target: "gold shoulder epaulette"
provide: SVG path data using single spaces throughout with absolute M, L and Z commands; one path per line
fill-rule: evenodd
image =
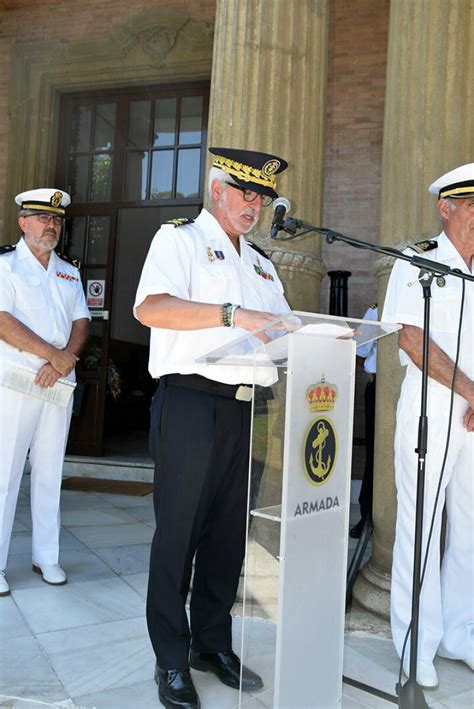
M 194 223 L 194 220 L 190 218 L 186 217 L 183 217 L 179 218 L 171 219 L 165 222 L 165 224 L 170 224 L 174 225 L 175 228 L 178 227 L 185 225 Z
M 13 251 L 16 249 L 16 245 L 2 245 L 4 246 L 0 246 L 0 255 L 1 255 L 12 252 Z
M 77 259 L 72 258 L 64 254 L 60 253 L 56 251 L 56 255 L 61 259 L 70 264 L 74 266 L 79 270 L 81 267 L 81 261 Z
M 437 248 L 438 244 L 436 240 L 425 240 L 409 245 L 409 249 L 410 248 L 418 253 L 424 253 L 432 250 Z

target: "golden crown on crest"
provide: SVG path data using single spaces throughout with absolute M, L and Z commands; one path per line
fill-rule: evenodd
M 338 394 L 337 386 L 326 381 L 323 373 L 320 381 L 315 384 L 311 384 L 307 389 L 306 396 L 309 406 L 311 412 L 326 411 L 333 411 Z

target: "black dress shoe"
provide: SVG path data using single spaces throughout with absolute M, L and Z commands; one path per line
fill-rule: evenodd
M 163 669 L 156 665 L 155 670 L 155 681 L 158 686 L 158 693 L 160 701 L 166 709 L 200 709 L 200 701 L 191 678 L 190 673 L 188 669 Z
M 210 671 L 214 673 L 222 683 L 232 688 L 239 689 L 240 685 L 240 675 L 242 666 L 242 691 L 249 691 L 257 690 L 263 688 L 263 681 L 258 675 L 242 665 L 238 657 L 232 651 L 228 652 L 208 653 L 198 653 L 190 650 L 190 666 L 194 669 L 206 672 Z

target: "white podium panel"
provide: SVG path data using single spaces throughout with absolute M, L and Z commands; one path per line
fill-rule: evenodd
M 279 595 L 274 706 L 287 709 L 298 707 L 319 708 L 335 707 L 341 702 L 344 625 L 352 443 L 352 421 L 355 368 L 355 342 L 301 335 L 297 332 L 290 338 L 289 349 L 280 549 L 281 563 Z
M 241 655 L 243 663 L 262 676 L 265 687 L 253 696 L 241 693 L 239 706 L 249 708 L 273 707 L 277 709 L 327 709 L 340 706 L 342 693 L 345 601 L 349 515 L 356 346 L 394 332 L 400 326 L 297 312 L 276 319 L 273 324 L 252 333 L 245 333 L 227 346 L 211 352 L 199 361 L 253 367 L 254 391 L 249 489 L 248 541 L 244 572 Z

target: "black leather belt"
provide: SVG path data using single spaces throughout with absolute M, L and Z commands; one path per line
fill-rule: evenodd
M 161 377 L 160 380 L 166 386 L 177 386 L 205 392 L 211 394 L 235 399 L 240 401 L 251 402 L 253 395 L 253 390 L 252 386 L 246 385 L 232 385 L 211 380 L 196 374 L 185 375 L 177 374 L 169 374 Z

